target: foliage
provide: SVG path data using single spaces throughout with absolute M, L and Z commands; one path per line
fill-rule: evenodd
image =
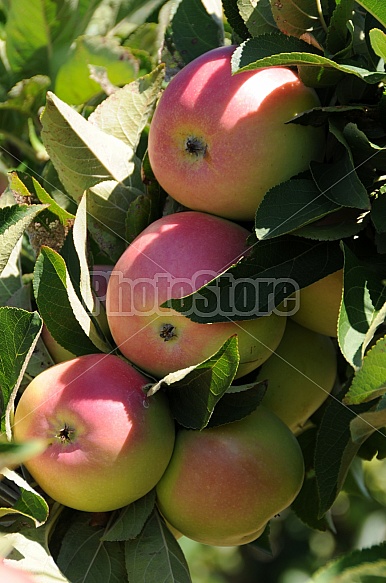
M 173 299 L 167 304 L 199 323 L 214 319 L 191 309 L 199 299 L 211 314 L 211 300 L 222 296 L 229 274 L 237 280 L 293 277 L 302 288 L 343 267 L 344 283 L 338 326 L 339 385 L 327 405 L 315 415 L 315 428 L 300 439 L 307 461 L 307 478 L 293 510 L 307 528 L 332 531 L 331 510 L 350 480 L 359 457 L 384 457 L 385 408 L 386 378 L 385 322 L 386 208 L 386 7 L 378 0 L 341 1 L 207 0 L 116 0 L 1 0 L 0 7 L 0 173 L 5 190 L 0 199 L 0 371 L 2 440 L 0 444 L 0 470 L 5 478 L 0 484 L 0 533 L 13 552 L 9 556 L 39 576 L 39 581 L 168 582 L 188 583 L 192 579 L 183 552 L 156 509 L 153 493 L 128 507 L 105 516 L 93 516 L 58 507 L 40 493 L 28 476 L 3 466 L 17 466 L 45 445 L 38 443 L 27 446 L 11 443 L 13 407 L 23 386 L 40 371 L 53 363 L 40 337 L 43 320 L 58 343 L 76 355 L 115 350 L 102 307 L 91 290 L 90 269 L 97 263 L 114 264 L 129 243 L 151 222 L 176 208 L 154 179 L 146 153 L 148 128 L 159 94 L 176 72 L 198 55 L 223 44 L 237 43 L 232 60 L 233 73 L 283 64 L 297 69 L 302 80 L 317 90 L 322 105 L 295 118 L 290 123 L 325 127 L 327 139 L 326 158 L 303 173 L 269 190 L 250 225 L 252 253 L 184 301 Z M 258 405 L 266 388 L 250 379 L 242 385 L 233 381 L 238 362 L 237 338 L 230 338 L 220 351 L 205 362 L 164 378 L 150 390 L 167 389 L 175 418 L 182 426 L 200 429 L 244 417 Z M 346 554 L 315 573 L 312 582 L 384 580 L 385 545 Z M 249 318 L 281 304 L 294 290 L 277 285 L 273 301 L 268 291 L 243 307 Z M 188 383 L 198 382 L 201 399 L 193 403 Z M 242 299 L 234 307 L 241 320 Z

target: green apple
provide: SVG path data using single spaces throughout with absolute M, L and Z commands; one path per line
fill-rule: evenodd
M 304 464 L 301 449 L 294 435 L 278 417 L 263 406 L 259 406 L 251 415 L 239 421 L 201 431 L 182 429 L 177 432 L 174 452 L 167 469 L 156 488 L 158 505 L 161 513 L 170 524 L 182 534 L 201 543 L 218 546 L 229 546 L 245 544 L 259 537 L 270 519 L 292 503 L 301 488 L 304 476 Z
M 263 364 L 258 373 L 257 380 L 261 381 L 266 380 L 268 384 L 266 393 L 263 399 L 263 404 L 277 415 L 295 432 L 300 430 L 309 418 L 322 404 L 327 398 L 333 388 L 337 372 L 337 363 L 336 350 L 331 339 L 327 336 L 312 331 L 297 324 L 289 319 L 282 339 L 274 354 Z
M 306 287 L 299 290 L 298 303 L 298 310 L 291 316 L 294 321 L 303 326 L 320 333 L 333 337 L 337 337 L 337 328 L 343 289 L 343 268 L 329 275 Z
M 41 488 L 53 499 L 69 507 L 88 512 L 105 512 L 122 507 L 143 496 L 153 488 L 161 477 L 170 459 L 174 443 L 174 424 L 165 395 L 160 393 L 148 398 L 143 388 L 150 381 L 120 357 L 103 354 L 82 356 L 56 365 L 42 372 L 26 387 L 16 407 L 13 430 L 15 440 L 21 442 L 35 438 L 48 439 L 49 445 L 43 453 L 25 462 L 25 466 Z
M 287 318 L 274 312 L 256 319 L 237 321 L 232 319 L 234 301 L 232 294 L 236 293 L 232 279 L 228 288 L 229 296 L 225 306 L 216 304 L 216 311 L 226 310 L 228 321 L 209 324 L 196 323 L 170 308 L 160 308 L 161 304 L 171 298 L 180 298 L 193 292 L 234 263 L 249 250 L 246 243 L 249 232 L 236 223 L 205 213 L 186 211 L 166 216 L 150 224 L 129 246 L 118 261 L 110 276 L 107 293 L 107 316 L 112 336 L 120 350 L 129 360 L 147 373 L 160 378 L 167 374 L 202 362 L 217 352 L 230 335 L 238 334 L 240 364 L 237 375 L 241 376 L 256 368 L 268 358 L 281 340 Z
M 283 67 L 270 67 L 231 75 L 231 58 L 236 46 L 227 46 L 210 50 L 187 65 L 174 76 L 162 94 L 150 125 L 148 149 L 151 166 L 157 180 L 169 195 L 188 208 L 236 220 L 253 220 L 257 208 L 266 192 L 274 186 L 307 169 L 311 160 L 321 159 L 326 142 L 323 129 L 287 122 L 298 114 L 321 105 L 313 88 L 305 86 L 293 70 Z

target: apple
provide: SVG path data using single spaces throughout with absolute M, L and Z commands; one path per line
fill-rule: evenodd
M 185 536 L 201 543 L 218 546 L 230 546 L 246 544 L 261 535 L 268 521 L 290 505 L 298 494 L 304 480 L 304 464 L 301 449 L 293 433 L 276 415 L 263 406 L 259 406 L 252 414 L 239 421 L 212 428 L 206 428 L 201 431 L 182 429 L 177 432 L 174 452 L 168 467 L 156 487 L 158 508 L 168 523 Z
M 322 404 L 327 398 L 333 388 L 337 372 L 337 363 L 336 350 L 330 337 L 312 331 L 297 324 L 289 319 L 282 339 L 274 354 L 261 366 L 256 380 L 269 382 L 262 403 L 286 423 L 292 431 L 297 432 L 302 428 L 309 418 Z
M 270 356 L 280 342 L 285 328 L 286 316 L 274 313 L 255 319 L 236 322 L 232 320 L 232 295 L 235 286 L 229 285 L 229 321 L 209 324 L 196 323 L 171 308 L 161 308 L 160 304 L 171 298 L 179 298 L 193 292 L 227 268 L 248 251 L 246 242 L 249 232 L 238 224 L 209 214 L 191 211 L 184 211 L 163 217 L 152 223 L 136 238 L 119 259 L 111 274 L 108 286 L 106 307 L 108 323 L 113 337 L 121 352 L 132 362 L 147 373 L 160 378 L 167 374 L 202 362 L 217 352 L 226 340 L 234 334 L 238 336 L 240 363 L 237 375 L 241 376 L 256 368 Z
M 105 306 L 106 296 L 108 281 L 112 269 L 112 265 L 96 265 L 90 272 L 92 285 L 96 295 L 99 299 L 103 306 Z M 60 345 L 50 332 L 45 324 L 43 324 L 41 336 L 46 347 L 54 363 L 58 363 L 72 359 L 77 356 Z
M 298 291 L 298 310 L 291 317 L 295 322 L 316 332 L 333 337 L 337 337 L 337 328 L 340 308 L 343 290 L 343 269 L 341 269 Z
M 32 576 L 32 575 L 21 569 L 11 566 L 0 559 L 0 581 L 4 583 L 33 583 L 36 581 Z
M 231 75 L 231 58 L 236 46 L 227 46 L 210 50 L 188 64 L 174 76 L 161 96 L 150 124 L 148 150 L 151 167 L 158 182 L 170 196 L 188 208 L 236 220 L 253 220 L 258 206 L 267 191 L 274 186 L 307 169 L 311 160 L 321 160 L 324 150 L 325 139 L 323 129 L 286 122 L 299 114 L 321 104 L 315 90 L 304 85 L 293 70 L 283 67 L 272 67 Z
M 164 393 L 147 397 L 144 388 L 150 381 L 117 355 L 91 354 L 61 363 L 45 370 L 32 380 L 21 396 L 16 408 L 13 428 L 15 441 L 21 442 L 36 438 L 43 438 L 49 441 L 49 446 L 42 454 L 25 462 L 25 466 L 41 488 L 52 498 L 62 504 L 78 510 L 90 512 L 104 512 L 122 507 L 143 496 L 155 486 L 166 468 L 172 453 L 174 441 L 174 423 Z

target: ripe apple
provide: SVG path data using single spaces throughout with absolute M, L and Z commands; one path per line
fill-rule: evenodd
M 175 447 L 169 466 L 156 487 L 158 505 L 161 513 L 170 524 L 185 536 L 201 543 L 218 546 L 230 546 L 244 544 L 256 539 L 263 531 L 268 521 L 291 504 L 300 490 L 304 476 L 304 463 L 300 446 L 289 428 L 274 414 L 263 406 L 259 406 L 251 415 L 239 421 L 201 431 L 182 429 L 177 432 Z
M 231 74 L 231 58 L 236 46 L 226 46 L 209 51 L 191 62 L 175 75 L 161 96 L 150 125 L 148 149 L 150 163 L 156 179 L 168 194 L 180 203 L 189 208 L 236 220 L 253 220 L 257 208 L 266 192 L 274 186 L 307 169 L 310 162 L 321 158 L 325 142 L 323 129 L 286 122 L 298 114 L 321 105 L 314 89 L 305 86 L 295 73 L 288 68 L 276 67 Z
M 42 454 L 26 462 L 25 466 L 42 489 L 55 500 L 69 507 L 88 512 L 102 512 L 120 508 L 143 496 L 154 487 L 162 475 L 171 457 L 174 441 L 174 423 L 164 394 L 156 394 L 148 399 L 143 388 L 150 381 L 124 360 L 114 355 L 95 354 L 83 356 L 56 365 L 44 371 L 32 380 L 23 393 L 16 408 L 14 422 L 14 438 L 20 442 L 38 437 L 49 440 L 50 445 Z
M 21 569 L 11 566 L 0 559 L 0 581 L 4 583 L 33 583 L 36 581 L 32 576 L 32 575 Z
M 295 322 L 316 332 L 333 337 L 337 337 L 337 328 L 341 301 L 343 289 L 343 268 L 329 275 L 306 287 L 299 290 L 299 307 L 295 314 L 291 316 Z
M 209 214 L 191 211 L 186 211 L 162 217 L 147 227 L 124 252 L 111 273 L 107 293 L 107 317 L 112 335 L 122 353 L 137 366 L 155 377 L 162 377 L 168 373 L 200 363 L 217 352 L 225 341 L 234 334 L 238 334 L 240 364 L 237 375 L 241 376 L 254 369 L 267 359 L 280 342 L 287 318 L 274 313 L 256 319 L 234 322 L 231 315 L 228 322 L 208 324 L 195 323 L 172 309 L 158 307 L 169 298 L 179 298 L 193 292 L 227 268 L 247 252 L 246 240 L 248 231 L 235 223 Z M 232 314 L 232 294 L 236 290 L 230 284 L 229 315 Z
M 95 293 L 101 302 L 103 306 L 105 306 L 108 281 L 112 269 L 112 265 L 97 265 L 90 271 L 92 284 Z M 58 363 L 73 359 L 77 355 L 75 355 L 60 345 L 50 332 L 45 324 L 43 324 L 41 336 L 46 347 L 52 359 L 56 363 Z
M 337 362 L 336 353 L 332 340 L 327 336 L 314 332 L 295 323 L 288 319 L 283 337 L 276 351 L 261 367 L 257 377 L 259 381 L 268 380 L 268 386 L 262 403 L 279 417 L 295 432 L 299 431 L 314 412 L 319 408 L 329 395 L 333 387 L 337 371 Z

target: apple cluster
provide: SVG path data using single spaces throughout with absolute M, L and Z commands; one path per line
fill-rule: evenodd
M 14 437 L 20 441 L 43 435 L 49 443 L 44 453 L 26 463 L 29 473 L 49 496 L 67 506 L 88 512 L 109 511 L 129 504 L 156 488 L 158 508 L 172 532 L 206 544 L 228 546 L 248 543 L 260 536 L 271 518 L 292 504 L 304 481 L 304 461 L 297 437 L 333 389 L 336 373 L 336 351 L 331 337 L 335 336 L 342 284 L 341 271 L 301 291 L 299 311 L 292 316 L 278 310 L 249 319 L 235 318 L 229 297 L 230 316 L 209 324 L 198 323 L 165 305 L 169 299 L 189 296 L 250 252 L 247 241 L 251 231 L 239 222 L 251 221 L 262 198 L 271 187 L 306 169 L 310 161 L 319 158 L 324 144 L 320 129 L 285 123 L 298 114 L 319 104 L 315 91 L 303 85 L 292 70 L 280 67 L 249 71 L 232 76 L 230 62 L 234 47 L 223 47 L 204 54 L 183 68 L 171 81 L 162 94 L 149 127 L 149 157 L 154 175 L 168 195 L 187 208 L 154 221 L 129 245 L 114 267 L 110 267 L 106 299 L 107 321 L 120 355 L 99 354 L 76 357 L 70 353 L 54 352 L 55 342 L 46 333 L 45 340 L 57 364 L 38 375 L 23 392 L 14 415 Z M 252 414 L 240 420 L 200 430 L 179 427 L 171 413 L 166 390 L 147 395 L 149 385 L 171 373 L 196 366 L 212 356 L 233 336 L 237 335 L 240 362 L 234 379 L 239 385 L 247 374 L 255 382 L 266 381 L 268 387 L 261 403 Z M 322 318 L 317 307 L 321 297 L 331 316 Z M 191 385 L 191 399 L 195 399 L 195 387 Z

